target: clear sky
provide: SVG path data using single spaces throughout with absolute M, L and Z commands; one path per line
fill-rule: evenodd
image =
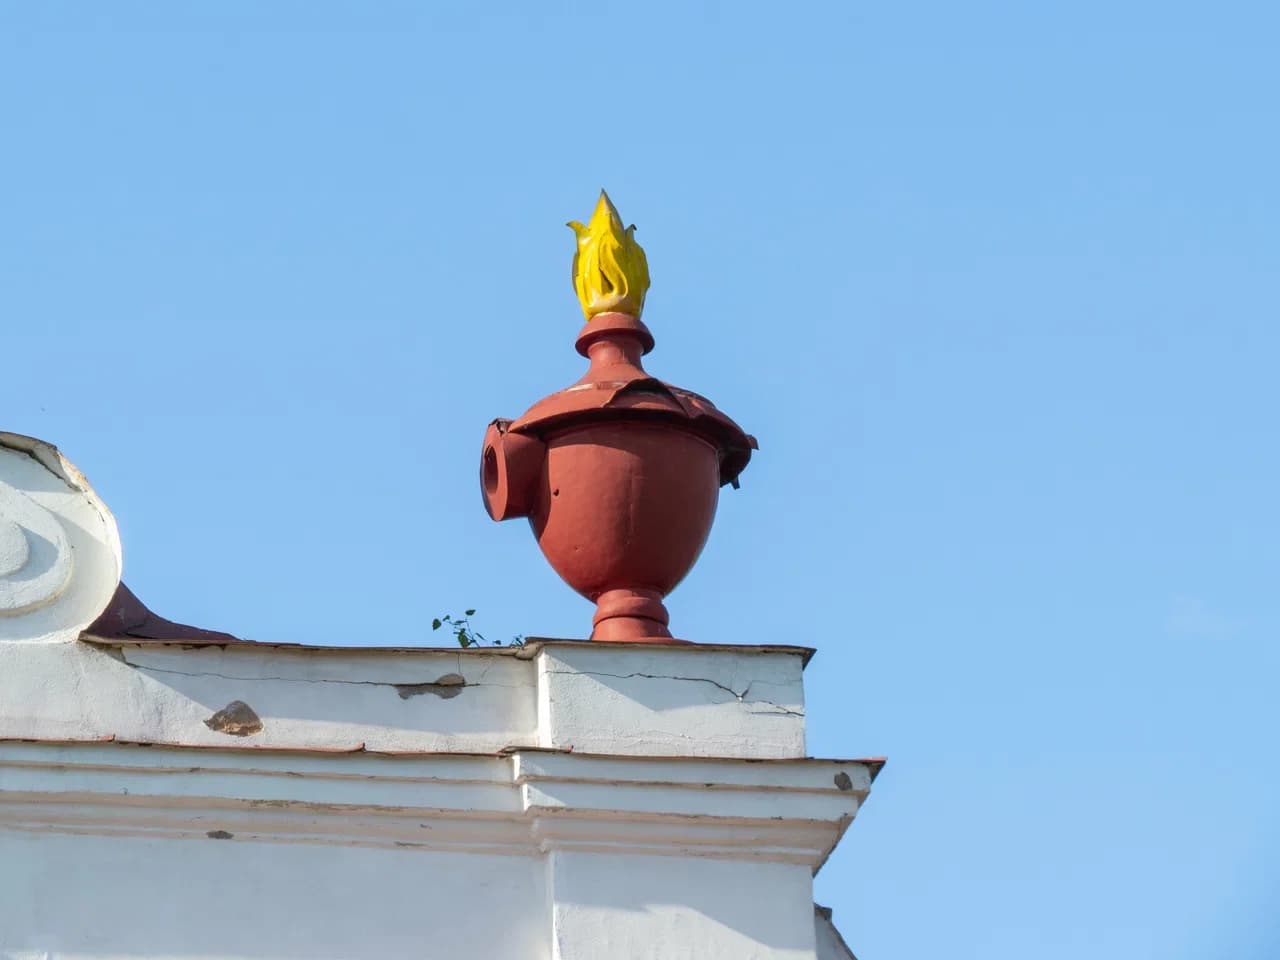
M 677 632 L 695 641 L 796 643 L 819 648 L 807 676 L 811 752 L 824 756 L 890 755 L 871 799 L 816 885 L 863 959 L 1273 958 L 1280 954 L 1280 542 L 1278 404 L 1280 201 L 1276 7 L 1262 3 L 645 3 L 11 2 L 0 4 L 0 427 L 57 442 L 118 514 L 129 583 L 160 614 L 261 639 L 353 644 L 430 644 L 432 616 L 472 606 L 488 634 L 585 635 L 592 608 L 555 579 L 523 523 L 491 524 L 481 507 L 476 472 L 484 427 L 579 377 L 568 219 L 585 219 L 604 185 L 647 248 L 654 281 L 645 315 L 659 342 L 649 370 L 709 396 L 761 441 L 739 491 L 727 490 L 703 561 L 669 602 Z

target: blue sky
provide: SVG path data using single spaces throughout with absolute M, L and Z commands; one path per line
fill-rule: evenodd
M 669 602 L 677 632 L 697 641 L 798 643 L 819 648 L 806 678 L 813 754 L 891 757 L 871 799 L 817 886 L 863 958 L 1264 958 L 1280 953 L 1278 450 L 1276 445 L 1280 191 L 1275 8 L 1240 4 L 610 4 L 220 3 L 6 3 L 0 6 L 0 323 L 0 427 L 57 442 L 113 506 L 123 530 L 127 582 L 161 614 L 262 639 L 349 644 L 430 643 L 430 617 L 471 606 L 488 634 L 584 635 L 591 608 L 554 578 L 523 524 L 487 521 L 475 479 L 483 427 L 579 377 L 568 218 L 584 219 L 605 185 L 647 250 L 654 280 L 645 315 L 658 340 L 649 370 L 709 396 L 761 440 L 740 491 L 727 491 L 703 561 Z

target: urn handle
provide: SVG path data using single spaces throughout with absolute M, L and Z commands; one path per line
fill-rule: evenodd
M 537 482 L 541 474 L 546 451 L 545 444 L 537 438 L 508 431 L 512 420 L 496 419 L 489 425 L 484 438 L 480 469 L 481 491 L 486 510 L 493 520 L 498 521 L 529 516 L 534 506 Z

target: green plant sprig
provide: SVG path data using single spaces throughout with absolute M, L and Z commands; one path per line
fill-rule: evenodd
M 522 646 L 524 642 L 524 635 L 516 635 L 507 645 L 500 640 L 491 642 L 487 640 L 485 636 L 474 629 L 471 624 L 470 618 L 476 613 L 475 609 L 467 609 L 461 617 L 446 615 L 432 619 L 432 631 L 447 627 L 452 633 L 459 646 L 465 648 L 487 645 L 498 647 L 506 645 L 512 646 Z

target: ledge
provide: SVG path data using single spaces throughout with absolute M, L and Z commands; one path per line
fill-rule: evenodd
M 338 751 L 494 754 L 511 748 L 544 748 L 603 754 L 782 759 L 804 757 L 803 648 L 762 645 L 636 645 L 538 639 L 520 648 L 311 648 L 287 645 L 198 643 L 96 638 L 84 642 L 0 643 L 0 738 L 47 740 L 115 740 L 197 746 L 244 745 Z
M 622 651 L 641 649 L 641 645 L 619 642 L 593 641 L 584 639 L 528 637 L 520 646 L 489 646 L 464 648 L 456 646 L 378 646 L 316 645 L 292 642 L 258 641 L 217 634 L 210 638 L 177 637 L 168 639 L 125 636 L 105 636 L 86 631 L 78 637 L 82 642 L 103 647 L 133 646 L 190 649 L 240 647 L 255 649 L 274 649 L 319 654 L 390 654 L 399 655 L 460 653 L 467 656 L 493 655 L 510 656 L 524 660 L 533 659 L 542 649 L 564 645 Z M 797 656 L 802 659 L 802 665 L 807 666 L 817 652 L 816 648 L 781 644 L 673 643 L 645 643 L 643 648 L 690 652 L 775 653 Z
M 407 756 L 258 749 L 219 749 L 133 745 L 110 742 L 37 743 L 0 741 L 0 829 L 109 836 L 204 838 L 245 842 L 302 843 L 528 855 L 563 849 L 798 863 L 819 869 L 871 789 L 872 766 L 860 761 L 797 760 L 750 763 L 734 760 L 599 757 L 535 751 L 489 756 L 449 754 Z

